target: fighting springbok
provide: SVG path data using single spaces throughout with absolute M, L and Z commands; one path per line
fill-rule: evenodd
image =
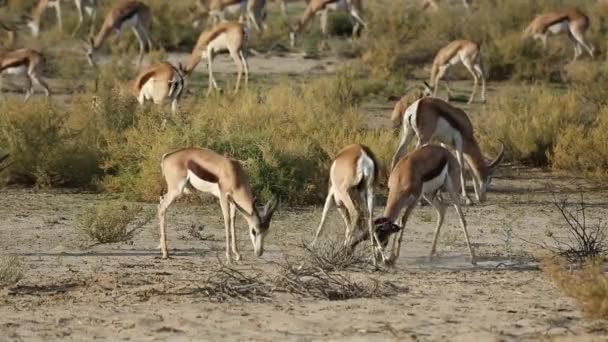
M 94 38 L 90 38 L 85 49 L 88 61 L 91 66 L 95 66 L 95 54 L 111 34 L 114 33 L 117 40 L 118 40 L 123 29 L 131 27 L 139 43 L 139 50 L 138 69 L 141 65 L 146 46 L 151 49 L 152 45 L 149 36 L 149 28 L 151 20 L 151 15 L 149 7 L 143 3 L 138 1 L 125 1 L 119 3 L 110 9 L 106 15 L 102 26 L 97 34 Z
M 142 104 L 147 100 L 151 100 L 158 105 L 162 105 L 166 98 L 171 99 L 171 110 L 174 115 L 177 110 L 177 104 L 181 96 L 184 89 L 184 72 L 181 64 L 176 67 L 167 62 L 163 62 L 150 66 L 138 75 L 133 84 L 133 91 L 139 103 Z
M 576 61 L 582 53 L 583 46 L 592 58 L 594 57 L 594 47 L 585 41 L 584 35 L 590 25 L 589 17 L 584 13 L 577 9 L 566 9 L 566 10 L 551 12 L 535 17 L 523 32 L 523 38 L 533 37 L 533 38 L 541 41 L 545 49 L 547 44 L 547 39 L 550 34 L 555 35 L 563 33 L 567 33 L 574 46 L 574 55 L 572 62 Z
M 248 24 L 254 27 L 259 32 L 263 31 L 264 27 L 263 21 L 265 16 L 266 4 L 266 0 L 198 0 L 197 4 L 200 12 L 207 13 L 211 19 L 212 26 L 214 26 L 221 22 L 226 21 L 226 14 L 230 14 L 234 15 L 239 14 L 242 20 L 244 15 Z
M 472 103 L 476 94 L 479 81 L 481 78 L 482 87 L 481 98 L 484 103 L 486 99 L 486 81 L 481 59 L 481 49 L 480 45 L 468 40 L 457 40 L 450 43 L 438 51 L 434 59 L 432 66 L 430 80 L 430 84 L 433 89 L 433 94 L 436 98 L 439 82 L 444 76 L 450 67 L 461 62 L 471 74 L 474 80 L 474 84 L 472 92 L 467 103 Z M 445 82 L 449 100 L 450 94 L 450 90 L 447 79 Z
M 47 9 L 54 9 L 60 30 L 63 30 L 61 6 L 60 0 L 39 0 L 35 7 L 32 9 L 31 18 L 28 22 L 28 26 L 31 31 L 33 36 L 38 36 L 40 32 L 40 24 L 43 16 Z M 76 33 L 83 24 L 85 12 L 91 19 L 91 31 L 92 33 L 97 7 L 97 0 L 74 0 L 75 5 L 79 16 L 79 21 L 73 33 Z
M 210 29 L 202 32 L 192 52 L 184 71 L 186 75 L 190 75 L 202 59 L 207 59 L 208 69 L 208 89 L 207 96 L 211 93 L 212 89 L 219 89 L 216 81 L 213 75 L 213 59 L 216 53 L 227 50 L 237 66 L 237 78 L 234 92 L 239 90 L 241 78 L 244 70 L 245 76 L 245 85 L 247 85 L 249 73 L 248 66 L 244 50 L 248 37 L 247 29 L 243 24 L 236 22 L 222 22 Z
M 375 264 L 376 259 L 374 255 L 373 226 L 374 185 L 378 178 L 378 164 L 374 155 L 368 147 L 358 144 L 353 144 L 347 146 L 338 153 L 330 168 L 330 175 L 329 190 L 325 202 L 320 223 L 316 231 L 312 244 L 315 244 L 322 231 L 330 206 L 334 202 L 345 223 L 345 246 L 350 245 L 353 238 L 353 234 L 357 232 L 359 226 L 360 210 L 365 206 L 367 218 L 368 233 L 370 237 L 373 259 Z
M 34 84 L 41 86 L 44 90 L 47 97 L 50 96 L 50 90 L 42 75 L 46 64 L 46 60 L 42 53 L 32 49 L 24 48 L 0 54 L 0 73 L 5 74 L 23 75 L 26 76 L 26 88 L 25 101 L 27 101 L 34 92 Z M 2 79 L 0 74 L 0 90 L 2 87 Z
M 471 257 L 471 263 L 476 264 L 475 255 L 471 245 L 467 230 L 466 223 L 460 204 L 458 193 L 460 189 L 459 174 L 461 173 L 459 164 L 451 152 L 442 147 L 433 145 L 422 145 L 398 161 L 390 174 L 388 182 L 389 192 L 383 216 L 375 219 L 375 225 L 376 235 L 380 242 L 379 247 L 384 256 L 383 249 L 387 246 L 390 236 L 399 231 L 399 238 L 394 237 L 389 261 L 394 262 L 399 257 L 402 238 L 405 226 L 420 197 L 424 198 L 437 210 L 437 221 L 429 258 L 433 257 L 436 250 L 436 245 L 444 218 L 447 205 L 438 199 L 436 195 L 441 190 L 446 191 L 458 214 L 465 238 Z
M 328 13 L 329 10 L 343 10 L 349 13 L 354 24 L 353 25 L 352 34 L 353 38 L 358 35 L 362 27 L 365 28 L 366 24 L 362 17 L 363 8 L 362 4 L 362 0 L 310 0 L 305 10 L 296 24 L 290 31 L 290 43 L 293 49 L 297 43 L 298 37 L 306 27 L 309 21 L 310 21 L 317 15 L 321 15 L 321 29 L 324 39 L 327 35 Z
M 277 205 L 275 197 L 268 202 L 261 212 L 255 206 L 255 201 L 246 176 L 239 162 L 216 153 L 208 149 L 190 147 L 171 152 L 162 156 L 161 165 L 162 173 L 167 184 L 167 193 L 160 198 L 159 211 L 160 248 L 163 259 L 168 257 L 165 220 L 166 210 L 177 198 L 193 189 L 211 194 L 219 199 L 224 221 L 226 241 L 226 259 L 231 263 L 233 255 L 237 262 L 240 258 L 235 230 L 235 218 L 237 209 L 247 222 L 249 227 L 249 234 L 256 255 L 261 256 L 264 251 L 264 238 L 268 232 L 271 219 Z
M 464 175 L 464 164 L 465 158 L 473 173 L 473 183 L 476 196 L 478 201 L 483 201 L 488 187 L 491 182 L 493 172 L 502 160 L 504 153 L 504 144 L 495 159 L 487 164 L 475 137 L 473 127 L 467 114 L 461 109 L 455 107 L 440 99 L 431 97 L 422 97 L 411 103 L 413 99 L 410 95 L 405 95 L 396 105 L 391 117 L 396 128 L 403 123 L 403 131 L 399 146 L 392 160 L 392 168 L 396 167 L 400 157 L 405 153 L 408 146 L 414 136 L 418 138 L 416 148 L 433 140 L 437 140 L 447 145 L 455 147 L 457 159 L 460 165 L 460 181 L 459 188 L 468 205 L 472 202 L 466 193 Z

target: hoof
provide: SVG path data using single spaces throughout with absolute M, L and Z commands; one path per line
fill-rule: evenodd
M 236 261 L 240 261 L 241 259 L 241 255 L 239 253 L 235 253 L 234 256 L 234 260 Z

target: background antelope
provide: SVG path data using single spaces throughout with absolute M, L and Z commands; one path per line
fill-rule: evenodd
M 31 18 L 28 22 L 28 26 L 35 37 L 39 35 L 40 31 L 40 23 L 46 11 L 51 8 L 54 10 L 57 20 L 58 25 L 61 31 L 63 30 L 63 26 L 61 6 L 61 0 L 39 0 L 35 7 L 32 9 Z M 94 21 L 96 17 L 97 0 L 74 0 L 77 11 L 79 17 L 79 21 L 73 33 L 76 33 L 83 24 L 85 12 L 91 19 L 91 25 L 90 32 L 93 32 Z
M 161 105 L 167 97 L 171 100 L 171 110 L 174 114 L 177 110 L 177 104 L 181 96 L 184 89 L 184 72 L 181 64 L 177 67 L 167 62 L 163 62 L 151 66 L 142 71 L 138 76 L 134 82 L 133 89 L 139 103 L 143 104 L 145 100 L 152 100 L 156 105 Z
M 414 135 L 418 138 L 416 148 L 435 139 L 455 148 L 457 159 L 460 165 L 460 181 L 459 188 L 468 205 L 472 202 L 466 193 L 464 175 L 464 163 L 465 157 L 472 171 L 474 189 L 478 201 L 484 200 L 486 191 L 491 181 L 492 174 L 501 161 L 504 155 L 504 146 L 493 161 L 487 164 L 474 135 L 473 127 L 467 114 L 462 110 L 453 106 L 438 98 L 424 97 L 414 101 L 404 112 L 401 111 L 412 97 L 406 95 L 396 106 L 392 116 L 394 125 L 399 126 L 403 122 L 403 132 L 399 146 L 392 160 L 392 168 L 395 168 L 400 158 L 405 152 Z M 403 115 L 397 115 L 400 111 Z
M 374 155 L 368 147 L 358 144 L 353 144 L 347 146 L 339 152 L 330 168 L 330 181 L 328 194 L 326 198 L 320 223 L 316 231 L 312 244 L 315 244 L 322 231 L 331 203 L 334 202 L 345 223 L 345 246 L 350 245 L 354 233 L 359 229 L 360 210 L 365 206 L 367 218 L 368 233 L 370 237 L 373 259 L 375 263 L 373 245 L 373 230 L 374 184 L 378 177 L 378 164 Z
M 25 75 L 26 85 L 25 101 L 27 101 L 34 92 L 34 85 L 38 85 L 42 87 L 47 97 L 50 96 L 50 90 L 42 74 L 45 68 L 46 60 L 42 53 L 32 49 L 24 48 L 0 54 L 0 73 L 4 74 Z M 2 87 L 2 77 L 0 77 L 0 91 Z
M 434 59 L 431 71 L 430 81 L 430 85 L 433 89 L 433 96 L 437 96 L 439 82 L 444 76 L 450 67 L 461 62 L 471 74 L 474 80 L 474 84 L 472 92 L 467 103 L 472 103 L 476 93 L 480 78 L 482 85 L 481 99 L 485 103 L 486 83 L 485 76 L 481 58 L 481 48 L 478 44 L 468 40 L 456 40 L 439 50 Z M 450 90 L 447 79 L 445 82 L 449 100 L 450 94 Z
M 353 22 L 352 36 L 354 37 L 358 35 L 361 28 L 366 26 L 365 22 L 362 18 L 362 0 L 310 0 L 305 10 L 296 24 L 291 30 L 290 35 L 290 42 L 292 49 L 297 43 L 298 37 L 306 27 L 309 21 L 313 19 L 315 15 L 321 15 L 321 29 L 324 39 L 327 36 L 328 10 L 343 10 L 349 13 Z
M 244 50 L 244 46 L 248 38 L 247 28 L 242 24 L 235 22 L 222 22 L 210 29 L 202 32 L 192 52 L 184 71 L 188 75 L 192 73 L 196 66 L 200 63 L 201 59 L 207 59 L 209 81 L 207 94 L 209 95 L 214 88 L 219 89 L 216 81 L 213 75 L 213 59 L 216 53 L 227 50 L 237 66 L 237 78 L 234 91 L 238 92 L 243 71 L 245 74 L 245 84 L 248 85 L 248 77 L 249 73 L 247 61 Z
M 159 211 L 160 249 L 163 258 L 167 258 L 168 254 L 166 237 L 165 214 L 167 209 L 175 199 L 188 192 L 192 189 L 211 194 L 219 199 L 224 220 L 226 239 L 226 258 L 231 263 L 233 255 L 237 262 L 240 258 L 235 231 L 235 218 L 237 209 L 247 222 L 249 227 L 249 234 L 256 255 L 261 256 L 264 251 L 264 238 L 268 232 L 271 219 L 276 208 L 277 202 L 275 198 L 268 202 L 261 212 L 256 208 L 253 195 L 250 189 L 247 178 L 241 166 L 238 162 L 207 149 L 190 147 L 171 152 L 162 156 L 161 165 L 162 173 L 167 184 L 167 193 L 160 198 Z
M 399 238 L 394 237 L 389 260 L 394 262 L 399 256 L 404 228 L 420 197 L 424 198 L 437 210 L 437 221 L 429 258 L 434 256 L 437 242 L 447 206 L 435 197 L 437 192 L 442 190 L 448 193 L 459 217 L 464 234 L 465 240 L 471 256 L 471 262 L 475 264 L 475 255 L 471 245 L 467 230 L 466 223 L 460 204 L 458 193 L 460 189 L 459 174 L 461 173 L 459 163 L 449 151 L 439 146 L 429 145 L 423 145 L 399 160 L 390 173 L 388 184 L 389 192 L 385 209 L 383 215 L 375 220 L 377 235 L 380 240 L 380 248 L 386 247 L 391 234 L 399 231 Z M 400 221 L 400 226 L 395 225 Z
M 207 13 L 211 19 L 211 25 L 214 26 L 223 21 L 226 21 L 226 14 L 239 15 L 246 18 L 247 23 L 255 28 L 259 32 L 263 31 L 264 27 L 263 21 L 266 9 L 266 0 L 198 0 L 198 6 L 201 12 Z
M 572 62 L 576 61 L 582 53 L 583 46 L 592 58 L 594 57 L 594 50 L 593 46 L 585 41 L 584 36 L 590 25 L 590 21 L 587 15 L 577 9 L 568 9 L 564 10 L 551 12 L 535 17 L 524 31 L 523 38 L 531 37 L 541 41 L 545 49 L 547 45 L 547 39 L 550 34 L 555 35 L 566 33 L 573 43 L 574 47 L 574 55 Z
M 138 41 L 140 50 L 139 49 L 138 69 L 141 65 L 146 45 L 150 50 L 152 46 L 149 36 L 149 29 L 151 18 L 151 14 L 148 6 L 141 2 L 137 1 L 125 1 L 118 4 L 111 8 L 106 15 L 102 26 L 97 34 L 94 38 L 90 38 L 85 50 L 89 64 L 95 66 L 95 54 L 113 32 L 118 40 L 123 29 L 131 27 Z

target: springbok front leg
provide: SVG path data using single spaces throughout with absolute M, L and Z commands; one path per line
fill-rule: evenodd
M 236 235 L 235 229 L 236 209 L 236 205 L 232 203 L 230 203 L 230 225 L 231 235 L 232 251 L 234 255 L 236 261 L 240 261 L 241 257 L 241 256 L 238 249 L 238 241 Z

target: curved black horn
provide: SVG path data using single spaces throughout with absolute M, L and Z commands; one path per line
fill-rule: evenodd
M 499 165 L 502 160 L 503 159 L 505 150 L 504 143 L 503 144 L 501 140 L 501 149 L 500 151 L 494 160 L 490 163 L 488 167 L 491 169 L 495 168 L 498 164 Z

